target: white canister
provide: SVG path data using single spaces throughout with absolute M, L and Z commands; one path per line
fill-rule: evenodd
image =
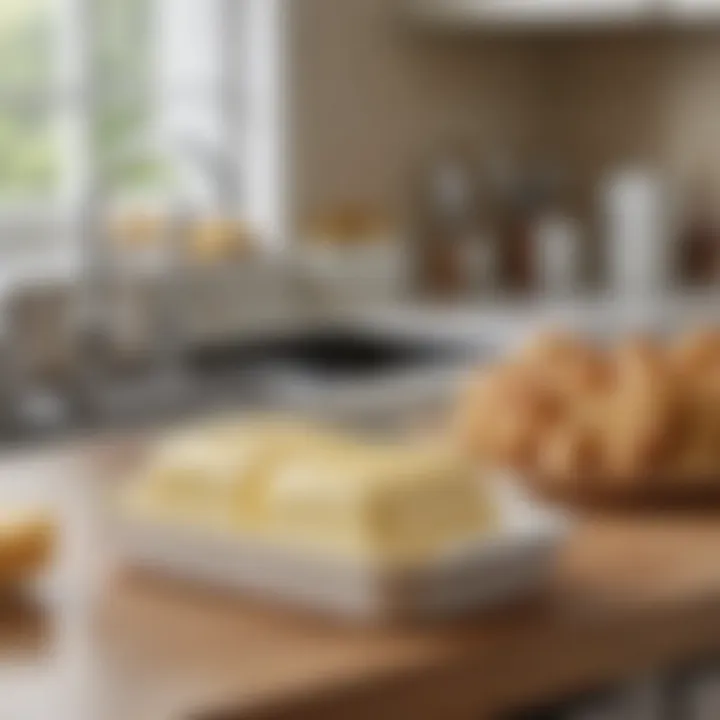
M 674 201 L 668 185 L 658 173 L 641 169 L 628 169 L 614 174 L 605 182 L 602 197 L 610 285 L 618 295 L 641 298 L 654 296 L 668 288 L 671 275 L 671 243 L 674 221 Z

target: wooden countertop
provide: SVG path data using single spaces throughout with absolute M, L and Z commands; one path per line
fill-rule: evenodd
M 579 526 L 562 557 L 552 586 L 543 598 L 440 625 L 410 628 L 379 628 L 352 626 L 230 595 L 222 595 L 120 570 L 114 561 L 108 533 L 97 507 L 112 446 L 76 445 L 0 460 L 0 498 L 38 499 L 52 503 L 59 511 L 65 532 L 57 568 L 39 605 L 8 604 L 0 610 L 0 651 L 11 671 L 0 671 L 0 710 L 10 706 L 18 717 L 51 717 L 61 720 L 171 720 L 186 718 L 234 718 L 249 720 L 388 718 L 471 719 L 574 693 L 631 675 L 697 658 L 720 649 L 720 513 L 701 516 L 588 518 Z

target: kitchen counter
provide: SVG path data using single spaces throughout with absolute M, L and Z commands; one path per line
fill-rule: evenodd
M 221 409 L 268 407 L 355 416 L 393 415 L 400 406 L 411 414 L 445 402 L 469 367 L 492 358 L 526 341 L 529 335 L 543 328 L 566 327 L 601 338 L 644 329 L 672 332 L 720 321 L 720 294 L 701 292 L 664 296 L 652 302 L 628 301 L 601 295 L 569 299 L 517 299 L 499 298 L 441 305 L 411 301 L 383 301 L 278 309 L 266 314 L 254 304 L 237 304 L 253 322 L 225 325 L 222 333 L 193 339 L 185 354 L 216 346 L 229 348 L 229 359 L 220 370 L 183 367 L 183 371 L 174 375 L 169 367 L 148 367 L 136 377 L 99 372 L 94 384 L 81 362 L 75 378 L 62 380 L 48 389 L 6 379 L 0 390 L 5 398 L 0 425 L 0 448 L 17 443 L 55 441 L 93 432 L 113 432 L 142 423 L 153 426 L 172 418 L 189 417 Z M 242 352 L 233 354 L 233 348 L 334 332 L 387 343 L 434 344 L 439 347 L 461 349 L 456 358 L 427 369 L 411 362 L 391 373 L 387 367 L 355 376 L 331 377 L 331 373 L 305 372 L 287 362 L 263 362 L 251 367 L 243 364 Z
M 346 322 L 384 332 L 441 338 L 483 341 L 502 349 L 523 341 L 533 332 L 547 328 L 562 327 L 603 337 L 627 332 L 644 331 L 672 332 L 704 324 L 720 324 L 720 293 L 705 291 L 663 294 L 651 299 L 618 298 L 608 294 L 560 298 L 493 298 L 444 304 L 413 302 L 380 303 L 346 309 L 343 316 Z
M 514 341 L 536 328 L 551 325 L 566 325 L 595 332 L 608 333 L 641 327 L 675 327 L 690 323 L 710 322 L 720 320 L 720 289 L 671 289 L 652 298 L 620 298 L 609 291 L 596 291 L 563 297 L 541 296 L 520 297 L 503 295 L 460 300 L 443 304 L 408 298 L 375 296 L 368 290 L 366 300 L 303 292 L 290 281 L 293 272 L 281 261 L 247 266 L 242 264 L 215 268 L 195 268 L 184 294 L 193 301 L 186 304 L 183 325 L 187 340 L 192 343 L 223 341 L 295 331 L 299 328 L 315 329 L 336 323 L 360 325 L 405 334 L 433 334 L 438 337 L 478 337 Z M 77 289 L 77 269 L 68 263 L 54 262 L 29 276 L 15 266 L 0 274 L 0 297 L 8 306 L 16 295 L 44 297 L 50 290 L 69 294 Z M 145 319 L 152 317 L 156 302 L 157 283 L 149 280 L 132 292 L 134 316 Z M 0 337 L 6 332 L 7 319 L 0 317 Z M 48 302 L 57 305 L 53 295 Z
M 170 720 L 185 718 L 236 718 L 240 720 L 360 718 L 474 719 L 565 696 L 661 668 L 677 666 L 720 650 L 720 512 L 678 516 L 587 518 L 580 522 L 560 560 L 551 586 L 543 597 L 450 623 L 411 628 L 353 627 L 241 597 L 221 595 L 121 569 L 113 555 L 110 532 L 97 508 L 110 478 L 121 475 L 136 447 L 134 440 L 76 444 L 6 457 L 0 463 L 0 498 L 43 499 L 57 508 L 65 531 L 58 567 L 38 605 L 5 606 L 0 613 L 0 638 L 4 662 L 0 677 L 0 710 L 14 717 L 66 720 Z

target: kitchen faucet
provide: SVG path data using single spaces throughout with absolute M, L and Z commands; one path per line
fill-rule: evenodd
M 190 231 L 204 201 L 191 182 L 193 176 L 208 179 L 207 184 L 216 189 L 216 208 L 221 217 L 233 217 L 238 195 L 238 174 L 230 153 L 223 151 L 220 145 L 191 140 L 176 143 L 158 142 L 149 138 L 116 155 L 106 166 L 101 179 L 85 199 L 78 229 L 83 255 L 79 337 L 80 391 L 81 407 L 96 415 L 102 412 L 100 399 L 107 390 L 114 351 L 113 347 L 115 289 L 122 270 L 117 265 L 108 233 L 108 209 L 111 192 L 108 177 L 117 171 L 154 156 L 188 159 L 198 171 L 185 173 L 166 206 L 165 219 L 161 224 L 161 265 L 159 274 L 152 274 L 158 291 L 153 324 L 156 328 L 150 360 L 153 390 L 178 399 L 190 386 L 184 367 L 187 296 L 186 272 L 188 268 L 187 253 Z

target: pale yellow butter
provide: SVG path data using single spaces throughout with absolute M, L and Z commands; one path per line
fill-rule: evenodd
M 336 433 L 300 423 L 264 420 L 252 423 L 227 421 L 184 431 L 159 444 L 137 481 L 125 492 L 125 506 L 137 515 L 232 532 L 252 532 L 286 545 L 308 545 L 322 550 L 360 555 L 379 560 L 420 559 L 483 533 L 493 524 L 494 512 L 487 491 L 478 483 L 475 470 L 446 448 L 425 443 L 380 443 Z
M 269 503 L 274 527 L 280 536 L 346 552 L 363 554 L 387 560 L 421 557 L 444 549 L 454 542 L 473 537 L 489 527 L 492 515 L 489 498 L 485 497 L 472 472 L 459 461 L 440 453 L 420 451 L 416 448 L 398 449 L 374 449 L 367 452 L 299 462 L 282 469 L 271 486 Z
M 298 458 L 335 451 L 347 441 L 309 426 L 270 419 L 256 422 L 219 422 L 180 432 L 161 443 L 151 455 L 139 478 L 126 493 L 126 507 L 132 507 L 136 512 L 189 523 L 247 530 L 263 530 L 267 524 L 266 496 L 268 484 L 278 468 Z

